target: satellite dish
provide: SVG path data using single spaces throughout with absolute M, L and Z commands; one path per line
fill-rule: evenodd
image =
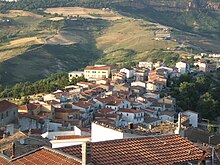
M 19 140 L 20 144 L 24 144 L 25 140 L 24 142 L 24 139 L 21 139 Z

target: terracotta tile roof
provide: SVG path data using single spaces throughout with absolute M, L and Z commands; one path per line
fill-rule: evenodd
M 108 118 L 116 118 L 120 115 L 116 114 L 106 114 L 105 116 Z
M 87 128 L 81 127 L 78 126 L 78 128 L 82 131 L 87 132 L 91 132 L 91 129 Z
M 19 110 L 23 110 L 30 111 L 34 110 L 41 106 L 40 104 L 29 103 L 29 104 L 19 106 Z
M 10 160 L 8 160 L 1 155 L 0 156 L 0 165 L 9 165 L 10 164 L 9 161 Z M 1 156 L 2 156 L 2 157 L 1 158 Z
M 96 118 L 96 121 L 101 122 L 103 122 L 109 125 L 109 126 L 113 126 L 114 128 L 115 124 L 115 121 L 111 119 L 103 117 L 99 117 L 101 118 Z
M 74 135 L 70 135 L 68 136 L 56 136 L 55 139 L 58 140 L 65 140 L 78 139 L 87 138 L 91 138 L 91 136 L 86 136 Z
M 0 112 L 3 112 L 10 109 L 17 107 L 17 105 L 6 100 L 2 100 L 1 102 L 0 100 Z
M 44 132 L 43 131 L 42 129 L 28 129 L 30 130 L 21 131 L 24 133 L 30 135 L 40 135 Z
M 48 147 L 43 147 L 31 152 L 16 158 L 11 161 L 10 164 L 15 165 L 19 165 L 23 164 L 32 165 L 32 164 L 37 165 L 44 165 L 48 164 L 59 165 L 80 165 L 81 163 L 81 161 L 71 156 L 65 155 L 65 154 L 55 150 L 47 148 Z
M 128 109 L 122 108 L 124 109 L 121 109 L 117 112 L 121 112 L 124 113 L 122 112 L 129 113 L 141 113 L 145 111 L 132 109 Z
M 55 108 L 54 110 L 56 114 L 56 112 L 63 113 L 71 113 L 74 114 L 72 113 L 77 114 L 81 114 L 80 110 L 76 109 L 68 108 Z
M 83 70 L 110 70 L 110 67 L 108 66 L 88 66 Z
M 178 163 L 185 162 L 193 160 L 199 160 L 203 155 L 203 150 L 200 149 L 193 145 L 193 143 L 179 136 L 175 135 L 171 135 L 167 136 L 149 137 L 142 138 L 124 139 L 108 141 L 92 143 L 92 163 L 99 165 L 103 164 L 108 165 L 113 164 L 122 165 L 137 164 L 145 165 L 148 164 L 162 164 L 166 165 Z M 76 146 L 72 146 L 68 147 L 60 148 L 60 150 L 71 155 L 74 155 L 81 159 L 81 144 Z
M 71 103 L 75 106 L 83 108 L 89 108 L 87 107 L 91 106 L 91 104 L 85 101 L 78 101 L 80 102 L 73 103 Z
M 108 114 L 109 112 L 113 112 L 114 110 L 110 108 L 104 108 L 99 111 L 99 112 L 103 114 Z

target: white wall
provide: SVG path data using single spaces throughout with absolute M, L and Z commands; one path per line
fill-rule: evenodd
M 192 124 L 192 127 L 198 127 L 198 113 L 194 112 L 196 113 L 190 111 L 186 111 L 182 113 L 187 116 L 188 116 L 189 120 L 189 123 Z
M 134 81 L 136 82 L 132 82 L 131 85 L 132 86 L 140 86 L 146 88 L 146 83 L 139 81 Z
M 119 71 L 122 72 L 126 73 L 126 78 L 132 78 L 134 75 L 134 70 L 130 70 L 125 68 L 123 68 Z
M 92 142 L 106 141 L 108 140 L 123 139 L 123 133 L 112 129 L 111 128 L 107 128 L 98 124 L 94 123 L 92 123 Z
M 50 143 L 52 144 L 52 148 L 58 148 L 70 146 L 83 144 L 81 143 L 85 142 L 90 141 L 90 138 L 83 138 L 81 139 L 75 139 L 61 140 L 51 140 Z

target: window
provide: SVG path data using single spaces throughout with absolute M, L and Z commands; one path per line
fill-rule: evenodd
M 106 73 L 106 71 L 102 71 L 102 73 Z
M 92 73 L 96 73 L 96 71 L 92 71 Z
M 6 111 L 6 117 L 8 117 L 8 111 Z
M 4 117 L 2 112 L 1 117 L 2 120 Z

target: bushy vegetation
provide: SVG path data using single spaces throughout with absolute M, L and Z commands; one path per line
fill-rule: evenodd
M 40 80 L 33 83 L 27 82 L 23 82 L 15 84 L 13 87 L 8 87 L 7 85 L 4 89 L 4 87 L 0 85 L 0 98 L 9 97 L 18 98 L 18 99 L 25 96 L 41 93 L 47 93 L 52 92 L 58 89 L 63 89 L 65 86 L 70 85 L 76 85 L 76 83 L 82 81 L 86 81 L 86 79 L 82 76 L 77 78 L 73 78 L 73 79 L 70 83 L 68 79 L 68 74 L 63 72 L 64 73 L 59 73 L 53 74 L 49 77 L 45 79 Z
M 115 0 L 73 0 L 36 0 L 20 0 L 17 2 L 0 2 L 0 9 L 3 10 L 16 9 L 29 10 L 41 8 L 56 7 L 64 7 L 75 6 L 79 6 L 95 8 L 109 7 L 109 5 Z
M 215 120 L 216 116 L 220 116 L 220 94 L 219 96 L 220 88 L 220 83 L 219 79 L 213 78 L 216 76 L 220 76 L 220 72 L 215 72 L 215 73 L 196 75 L 182 75 L 179 80 L 179 81 L 175 83 L 173 87 L 173 91 L 172 95 L 177 99 L 177 106 L 183 110 L 194 110 L 200 113 L 203 118 L 206 118 L 211 120 Z

